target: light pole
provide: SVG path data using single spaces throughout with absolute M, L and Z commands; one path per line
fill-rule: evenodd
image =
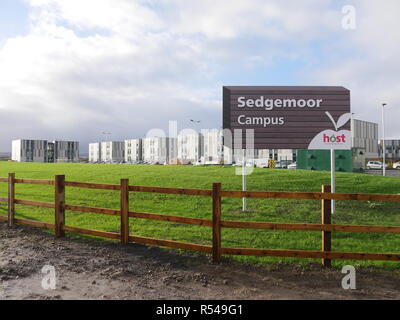
M 200 126 L 201 121 L 200 120 L 196 120 L 190 119 L 190 121 L 193 125 L 194 127 L 194 129 L 199 135 L 201 130 L 200 129 L 201 124 Z
M 106 136 L 106 135 L 110 136 L 113 134 L 110 132 L 102 132 L 102 135 Z
M 382 136 L 383 134 L 382 141 L 382 155 L 383 163 L 382 172 L 384 177 L 386 173 L 385 166 L 385 159 L 386 161 L 385 152 L 385 136 L 384 119 L 384 108 L 387 104 L 386 103 L 382 103 Z

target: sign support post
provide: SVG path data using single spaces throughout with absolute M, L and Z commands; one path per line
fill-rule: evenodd
M 246 153 L 245 155 L 246 150 L 244 149 L 243 148 L 243 152 L 242 169 L 242 191 L 246 191 L 247 189 L 247 185 L 246 168 Z M 243 212 L 247 210 L 247 199 L 248 198 L 244 197 L 242 199 L 242 210 Z
M 331 192 L 334 193 L 335 193 L 335 150 L 333 149 L 330 150 L 331 170 Z M 331 203 L 331 213 L 334 214 L 335 212 L 335 200 L 332 200 Z

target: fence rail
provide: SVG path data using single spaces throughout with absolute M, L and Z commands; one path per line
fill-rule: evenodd
M 29 184 L 40 185 L 54 185 L 54 181 L 50 180 L 43 180 L 25 179 L 15 179 L 15 183 Z
M 289 199 L 298 199 L 321 200 L 341 200 L 376 201 L 383 201 L 400 202 L 400 194 L 371 194 L 349 193 L 335 193 L 313 192 L 274 192 L 252 191 L 221 191 L 221 197 L 260 198 Z
M 14 173 L 10 173 L 8 178 L 0 178 L 0 182 L 8 183 L 8 198 L 1 197 L 0 202 L 8 202 L 8 216 L 0 216 L 0 221 L 7 222 L 10 227 L 17 223 L 55 230 L 56 237 L 63 237 L 66 231 L 117 240 L 124 244 L 131 242 L 195 251 L 212 254 L 214 263 L 220 262 L 222 255 L 270 256 L 275 257 L 314 258 L 321 259 L 323 265 L 329 267 L 333 259 L 368 260 L 379 260 L 400 261 L 400 253 L 376 253 L 342 252 L 332 251 L 331 244 L 332 232 L 383 233 L 400 234 L 400 226 L 347 225 L 331 224 L 331 200 L 376 201 L 393 201 L 400 202 L 400 194 L 394 194 L 330 193 L 330 186 L 323 185 L 321 192 L 282 192 L 260 191 L 235 191 L 221 190 L 221 183 L 214 183 L 210 189 L 171 188 L 130 185 L 128 179 L 121 179 L 120 184 L 111 184 L 65 181 L 65 175 L 57 175 L 54 180 L 16 179 Z M 298 199 L 321 200 L 321 224 L 235 221 L 222 220 L 221 215 L 222 197 L 234 197 L 286 199 Z M 280 230 L 317 231 L 321 232 L 322 243 L 320 251 L 241 248 L 221 248 L 221 228 L 238 228 Z M 129 211 L 129 192 L 140 192 L 212 197 L 211 219 L 204 219 L 153 213 Z M 212 246 L 170 240 L 150 238 L 132 235 L 129 231 L 129 218 L 135 218 L 202 226 L 212 228 Z M 65 187 L 83 188 L 120 191 L 120 209 L 113 209 L 65 204 Z M 65 224 L 65 210 L 120 216 L 120 233 L 109 232 L 69 226 Z M 15 184 L 28 184 L 53 186 L 55 191 L 54 203 L 19 199 L 15 198 Z M 54 209 L 54 224 L 33 220 L 15 218 L 15 204 L 41 207 Z

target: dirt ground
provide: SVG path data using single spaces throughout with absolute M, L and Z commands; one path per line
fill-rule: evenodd
M 133 244 L 126 246 L 99 240 L 70 237 L 55 239 L 53 235 L 36 228 L 17 225 L 11 229 L 0 221 L 0 299 L 400 299 L 400 272 L 365 269 L 357 269 L 357 290 L 344 290 L 341 286 L 341 281 L 344 275 L 338 270 L 324 270 L 317 264 L 306 268 L 292 265 L 280 264 L 258 266 L 236 263 L 226 259 L 221 265 L 213 265 L 207 256 Z M 56 290 L 44 290 L 41 285 L 42 279 L 46 275 L 40 272 L 45 264 L 55 266 L 56 276 Z

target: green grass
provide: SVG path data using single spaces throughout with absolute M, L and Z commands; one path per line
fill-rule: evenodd
M 68 181 L 111 183 L 119 183 L 119 178 L 129 178 L 130 184 L 169 187 L 204 188 L 211 189 L 212 182 L 221 182 L 223 190 L 241 190 L 241 177 L 236 175 L 233 167 L 212 166 L 204 167 L 178 166 L 103 165 L 83 164 L 47 164 L 0 162 L 0 177 L 4 177 L 10 172 L 15 172 L 18 178 L 53 179 L 55 174 L 65 174 Z M 241 212 L 241 198 L 224 198 L 222 202 L 222 219 L 249 221 L 321 223 L 321 203 L 317 200 L 256 199 L 248 199 L 248 213 Z M 321 243 L 321 232 L 223 229 L 222 242 L 223 247 L 245 247 L 277 249 L 302 249 L 319 250 Z M 185 196 L 131 192 L 130 197 L 130 210 L 211 219 L 211 197 Z M 255 169 L 254 173 L 248 177 L 248 190 L 293 191 L 321 191 L 321 185 L 330 183 L 330 172 L 319 172 L 296 170 Z M 389 225 L 400 225 L 400 202 L 337 201 L 337 209 L 331 223 L 344 224 Z M 130 218 L 130 231 L 136 235 L 206 244 L 211 244 L 211 228 Z M 333 235 L 332 246 L 334 251 L 375 252 L 400 253 L 400 235 L 384 234 L 342 233 L 337 231 Z M 384 177 L 361 174 L 337 173 L 337 192 L 384 193 L 398 193 L 400 189 L 400 178 Z M 119 192 L 66 187 L 66 203 L 71 204 L 110 208 L 119 208 Z M 65 222 L 69 225 L 108 231 L 119 231 L 119 217 L 67 211 Z M 16 184 L 16 197 L 22 199 L 54 202 L 53 186 L 26 185 Z M 49 209 L 17 205 L 17 217 L 33 219 L 49 222 L 54 220 L 53 210 Z M 233 257 L 233 259 L 248 262 L 274 262 L 281 261 L 306 264 L 316 259 Z M 396 262 L 370 261 L 350 261 L 336 260 L 333 265 L 338 266 L 348 264 L 368 266 L 373 265 L 396 269 L 400 264 Z M 6 183 L 0 183 L 0 197 L 5 197 L 7 189 Z M 6 215 L 6 204 L 0 203 L 0 215 Z

